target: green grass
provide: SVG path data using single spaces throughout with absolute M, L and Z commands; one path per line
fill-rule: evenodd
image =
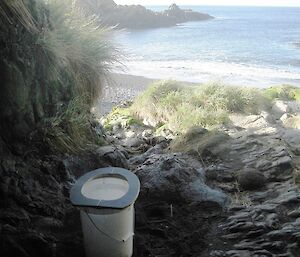
M 300 101 L 300 88 L 283 84 L 285 85 L 276 86 L 265 89 L 264 94 L 267 97 L 272 100 L 278 99 L 279 100 L 295 100 Z
M 51 26 L 40 33 L 38 43 L 47 55 L 50 56 L 50 61 L 55 69 L 53 73 L 58 75 L 62 82 L 66 73 L 73 81 L 71 90 L 74 98 L 69 104 L 65 112 L 54 118 L 50 121 L 51 125 L 46 134 L 48 141 L 52 148 L 56 149 L 61 152 L 70 152 L 76 153 L 88 149 L 92 145 L 104 143 L 102 138 L 97 136 L 91 127 L 91 121 L 90 108 L 101 92 L 101 84 L 105 76 L 110 70 L 113 64 L 118 63 L 120 53 L 114 46 L 111 41 L 111 30 L 100 26 L 98 20 L 94 17 L 90 17 L 83 14 L 82 11 L 75 6 L 72 0 L 61 1 L 59 0 L 47 0 L 46 7 L 49 11 L 49 18 L 51 22 Z
M 54 151 L 61 153 L 79 153 L 93 147 L 96 145 L 103 145 L 105 141 L 100 135 L 97 135 L 96 131 L 93 129 L 91 124 L 93 118 L 89 111 L 89 107 L 83 97 L 78 97 L 73 100 L 69 102 L 67 106 L 61 109 L 60 113 L 56 116 L 48 119 L 44 121 L 42 128 L 43 139 L 46 144 Z
M 106 117 L 104 121 L 104 128 L 107 130 L 112 130 L 113 126 L 116 125 L 123 128 L 128 128 L 133 125 L 142 125 L 142 121 L 138 119 L 133 116 L 132 115 L 129 108 L 125 108 L 115 107 Z
M 229 114 L 233 113 L 258 114 L 261 110 L 269 107 L 271 101 L 263 95 L 262 91 L 258 89 L 237 87 L 225 85 L 218 83 L 212 83 L 196 86 L 191 86 L 183 85 L 175 81 L 161 81 L 153 84 L 139 97 L 136 99 L 130 109 L 132 114 L 141 119 L 151 120 L 155 124 L 165 124 L 170 129 L 181 133 L 194 126 L 200 126 L 206 128 L 212 129 L 229 122 Z
M 67 0 L 63 1 L 57 0 L 48 0 L 46 6 L 49 10 L 49 15 L 51 22 L 51 28 L 46 29 L 40 36 L 38 43 L 48 52 L 53 56 L 55 67 L 59 67 L 62 71 L 71 74 L 73 78 L 75 93 L 79 95 L 83 94 L 88 96 L 87 100 L 91 104 L 99 96 L 101 89 L 101 83 L 104 77 L 110 70 L 113 64 L 117 64 L 121 54 L 111 41 L 112 31 L 108 28 L 99 26 L 99 22 L 95 16 L 87 16 L 83 14 L 81 10 L 74 5 L 72 0 Z
M 26 0 L 1 0 L 0 5 L 0 21 L 5 22 L 8 26 L 14 23 L 13 18 L 16 18 L 28 31 L 32 32 L 36 32 L 37 30 L 36 22 L 28 8 Z
M 195 91 L 194 96 L 195 100 L 195 104 L 199 106 L 203 106 L 207 109 L 212 110 L 221 110 L 230 113 L 258 114 L 262 109 L 267 107 L 268 103 L 267 98 L 266 100 L 261 91 L 261 90 L 254 88 L 250 88 L 246 87 L 225 85 L 220 83 L 208 83 L 210 84 L 199 85 Z
M 99 25 L 99 19 L 94 16 L 87 16 L 75 4 L 74 0 L 4 0 L 0 2 L 0 21 L 4 22 L 8 26 L 16 26 L 18 20 L 36 41 L 32 47 L 34 50 L 33 55 L 36 55 L 37 59 L 44 60 L 44 56 L 48 61 L 47 66 L 52 78 L 43 78 L 58 81 L 60 88 L 64 86 L 66 76 L 72 79 L 72 90 L 75 97 L 82 94 L 87 95 L 86 99 L 91 106 L 94 100 L 98 97 L 101 91 L 101 83 L 104 77 L 110 70 L 113 65 L 120 62 L 121 54 L 111 41 L 113 30 Z M 46 63 L 40 63 L 41 67 Z
M 112 66 L 119 63 L 120 53 L 112 42 L 112 30 L 101 26 L 97 18 L 93 16 L 85 16 L 81 10 L 77 8 L 73 0 L 2 0 L 0 4 L 0 21 L 13 29 L 23 27 L 25 28 L 16 30 L 22 38 L 27 37 L 31 38 L 32 60 L 36 66 L 40 67 L 37 74 L 38 78 L 32 78 L 33 81 L 38 80 L 38 84 L 45 95 L 51 95 L 51 107 L 54 111 L 44 112 L 52 114 L 42 116 L 44 141 L 53 149 L 60 152 L 80 152 L 93 144 L 102 143 L 100 138 L 94 133 L 91 124 L 90 108 L 101 92 L 101 83 Z M 32 95 L 32 99 L 42 96 Z M 61 109 L 56 107 L 62 105 Z

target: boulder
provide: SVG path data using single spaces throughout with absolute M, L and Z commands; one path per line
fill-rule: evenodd
M 272 113 L 275 117 L 279 119 L 284 114 L 289 112 L 289 108 L 287 103 L 286 102 L 281 100 L 276 100 L 272 108 Z
M 265 186 L 266 182 L 266 179 L 264 175 L 260 172 L 254 170 L 252 171 L 244 171 L 240 172 L 237 179 L 239 186 L 242 190 L 255 190 L 260 189 Z
M 214 202 L 215 203 L 222 207 L 226 207 L 229 202 L 228 197 L 222 192 L 211 188 L 204 183 L 204 173 L 201 167 L 197 169 L 189 165 L 180 155 L 172 154 L 154 154 L 148 157 L 144 162 L 136 171 L 136 173 L 140 179 L 144 189 L 150 197 L 156 197 L 171 203 L 174 202 L 178 202 L 182 201 L 188 203 Z
M 291 115 L 287 113 L 285 113 L 280 117 L 280 121 L 284 123 L 285 123 L 286 120 L 291 117 Z
M 127 139 L 123 140 L 122 145 L 125 147 L 138 147 L 144 144 L 145 143 L 143 139 L 138 137 L 131 137 L 129 138 L 125 138 Z
M 288 101 L 287 103 L 289 111 L 290 112 L 296 114 L 300 114 L 300 102 L 298 101 Z
M 76 178 L 79 177 L 88 172 L 99 168 L 112 166 L 115 167 L 119 167 L 123 168 L 128 169 L 127 153 L 122 147 L 118 147 L 111 145 L 99 147 L 92 151 L 80 156 L 74 155 L 68 156 L 64 159 L 63 163 L 66 170 Z

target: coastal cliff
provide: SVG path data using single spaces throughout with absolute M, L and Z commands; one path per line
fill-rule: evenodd
M 182 23 L 190 21 L 200 21 L 212 19 L 214 18 L 208 14 L 196 12 L 189 9 L 185 10 L 180 8 L 175 4 L 173 4 L 166 10 L 162 12 L 155 12 L 144 7 L 140 5 L 118 5 L 112 0 L 91 0 L 87 1 L 81 0 L 78 4 L 85 9 L 89 14 L 96 14 L 100 19 L 101 24 L 111 26 L 115 26 L 118 28 L 143 29 L 150 28 L 166 27 L 173 26 L 179 23 Z

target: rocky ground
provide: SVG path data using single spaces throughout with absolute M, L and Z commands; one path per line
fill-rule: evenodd
M 83 155 L 62 155 L 45 152 L 40 149 L 34 147 L 30 147 L 23 148 L 19 145 L 12 145 L 8 148 L 4 148 L 5 144 L 0 142 L 0 152 L 1 156 L 0 165 L 0 248 L 1 256 L 8 257 L 37 257 L 70 256 L 74 257 L 84 256 L 84 250 L 83 246 L 79 212 L 71 204 L 69 198 L 69 191 L 76 178 L 91 170 L 101 167 L 116 166 L 128 168 L 127 160 L 124 154 L 115 147 L 107 146 L 95 148 L 90 152 L 88 152 Z
M 107 136 L 109 141 L 122 147 L 128 153 L 129 167 L 140 178 L 142 187 L 136 206 L 137 210 L 135 256 L 300 256 L 300 192 L 299 188 L 300 168 L 300 130 L 288 126 L 288 119 L 293 119 L 300 113 L 299 105 L 294 102 L 277 101 L 271 112 L 248 116 L 238 115 L 231 115 L 231 125 L 221 130 L 229 135 L 228 139 L 217 144 L 208 145 L 201 155 L 193 153 L 178 153 L 170 152 L 169 146 L 173 136 L 169 130 L 159 135 L 154 135 L 153 128 L 139 125 L 124 127 L 122 122 L 116 120 L 111 133 Z
M 20 145 L 7 146 L 0 141 L 1 164 L 0 169 L 0 206 L 1 256 L 84 256 L 79 213 L 69 202 L 69 191 L 76 178 L 88 171 L 101 167 L 112 166 L 124 167 L 133 171 L 141 180 L 141 191 L 135 206 L 136 214 L 135 257 L 174 256 L 300 256 L 300 191 L 298 187 L 300 180 L 300 130 L 292 121 L 299 117 L 300 109 L 298 103 L 277 101 L 271 112 L 248 116 L 231 115 L 232 124 L 220 130 L 228 135 L 225 139 L 206 145 L 202 151 L 174 152 L 171 146 L 175 134 L 166 129 L 156 133 L 154 128 L 140 124 L 128 124 L 124 117 L 118 117 L 113 122 L 112 130 L 105 133 L 108 145 L 95 148 L 90 152 L 83 155 L 52 155 L 37 148 L 24 148 Z M 209 132 L 200 128 L 195 134 L 204 135 Z

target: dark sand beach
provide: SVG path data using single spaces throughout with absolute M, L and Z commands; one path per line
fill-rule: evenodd
M 100 115 L 106 114 L 111 111 L 114 106 L 119 104 L 125 101 L 129 101 L 134 99 L 138 95 L 147 88 L 147 86 L 156 79 L 151 79 L 140 76 L 136 76 L 124 74 L 120 74 L 112 73 L 104 82 L 101 96 L 95 106 L 96 112 L 102 114 Z
M 103 115 L 107 114 L 111 111 L 114 106 L 118 105 L 123 102 L 131 101 L 140 94 L 152 83 L 160 79 L 154 79 L 145 77 L 126 74 L 122 74 L 112 73 L 103 81 L 102 92 L 100 97 L 98 101 L 96 102 L 94 107 L 97 114 Z M 190 85 L 192 86 L 197 84 L 190 82 L 185 82 L 181 81 L 186 85 Z

